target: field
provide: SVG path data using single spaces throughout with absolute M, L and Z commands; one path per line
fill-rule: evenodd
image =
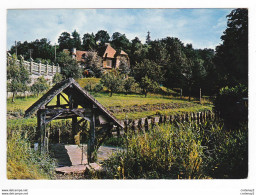
M 181 100 L 170 96 L 166 96 L 153 94 L 149 94 L 146 98 L 142 95 L 136 94 L 127 94 L 129 95 L 121 94 L 115 94 L 111 97 L 109 97 L 108 93 L 92 93 L 93 96 L 102 104 L 111 111 L 112 111 L 116 118 L 121 120 L 126 118 L 129 119 L 136 119 L 154 115 L 159 114 L 170 115 L 185 112 L 197 112 L 205 110 L 211 110 L 212 106 L 211 102 L 206 101 L 202 104 L 200 104 L 196 101 L 189 101 L 185 99 Z M 37 101 L 40 97 L 31 96 L 26 98 L 17 98 L 13 104 L 9 98 L 7 101 L 7 113 L 9 114 L 9 118 L 17 117 L 21 117 L 24 113 L 26 109 L 30 107 L 33 103 Z M 55 97 L 50 104 L 56 101 Z

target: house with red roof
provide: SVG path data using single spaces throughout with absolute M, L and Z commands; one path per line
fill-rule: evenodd
M 119 68 L 120 64 L 121 64 L 122 60 L 125 60 L 129 67 L 130 65 L 130 61 L 127 53 L 122 50 L 119 52 L 118 52 L 112 47 L 111 47 L 110 43 L 106 43 L 106 44 L 98 49 L 97 53 L 102 59 L 102 63 L 103 69 L 107 70 L 108 69 Z M 87 51 L 82 51 L 74 49 L 73 48 L 72 55 L 73 59 L 75 59 L 79 62 L 85 62 L 85 59 Z

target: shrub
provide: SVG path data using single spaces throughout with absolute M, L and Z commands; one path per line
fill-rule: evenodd
M 56 73 L 53 78 L 52 82 L 54 83 L 52 84 L 60 83 L 58 82 L 62 81 L 63 78 L 61 74 L 60 73 Z
M 173 125 L 165 125 L 157 126 L 146 134 L 132 135 L 128 133 L 126 150 L 118 153 L 108 160 L 103 163 L 107 174 L 103 177 L 110 178 L 116 178 L 137 179 L 141 178 L 154 179 L 167 178 L 171 179 L 206 178 L 246 178 L 248 173 L 248 148 L 247 125 L 236 131 L 228 131 L 223 129 L 223 124 L 211 121 L 203 124 L 192 123 L 188 123 Z
M 49 88 L 49 86 L 46 79 L 42 76 L 38 78 L 35 83 L 31 86 L 31 90 L 34 94 L 35 95 L 39 96 L 39 94 L 45 91 Z
M 77 80 L 78 84 L 82 87 L 86 87 L 88 84 L 91 85 L 92 90 L 96 85 L 100 83 L 100 78 L 82 78 Z
M 24 131 L 16 129 L 9 134 L 7 138 L 7 178 L 10 179 L 47 179 L 54 178 L 55 163 L 48 154 L 40 154 L 36 152 L 30 148 L 30 144 L 27 138 L 27 134 Z
M 124 87 L 126 94 L 129 92 L 131 92 L 132 88 L 134 88 L 134 87 L 136 83 L 135 84 L 135 79 L 132 77 L 127 78 L 124 82 Z
M 248 97 L 248 88 L 242 85 L 237 85 L 239 86 L 231 87 L 232 88 L 226 87 L 221 89 L 214 103 L 215 108 L 217 112 L 219 112 L 221 119 L 222 117 L 227 125 L 231 125 L 232 123 L 232 127 L 236 127 L 240 123 L 249 121 L 248 120 L 248 106 L 243 102 L 242 98 L 247 97 Z
M 109 72 L 105 74 L 104 74 L 101 80 L 101 84 L 110 90 L 110 97 L 111 97 L 113 93 L 117 92 L 121 88 L 123 84 L 123 80 L 122 75 L 120 75 L 118 71 L 114 70 L 113 70 Z
M 98 84 L 94 87 L 93 91 L 98 92 L 102 91 L 103 89 L 103 85 L 99 83 L 100 84 Z
M 127 152 L 120 153 L 111 159 L 105 162 L 106 169 L 111 177 L 136 179 L 141 178 L 149 178 L 153 179 L 166 178 L 200 178 L 202 174 L 202 168 L 201 166 L 202 162 L 203 148 L 198 140 L 195 133 L 193 133 L 193 128 L 184 128 L 181 124 L 180 128 L 176 128 L 167 125 L 165 126 L 158 126 L 148 133 L 136 136 L 134 135 L 129 135 L 128 138 Z

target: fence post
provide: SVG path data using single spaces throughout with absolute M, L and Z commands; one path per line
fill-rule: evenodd
M 54 73 L 54 65 L 52 63 L 52 76 Z
M 200 98 L 200 105 L 202 103 L 201 100 L 201 87 L 200 89 L 200 95 L 199 100 Z
M 146 117 L 144 126 L 145 128 L 145 132 L 149 131 L 148 130 L 148 125 L 149 127 L 148 122 L 148 117 L 147 119 Z
M 56 74 L 57 72 L 60 73 L 60 68 L 58 63 L 56 64 L 57 66 Z
M 46 62 L 46 66 L 45 64 L 46 69 L 45 72 L 46 76 L 48 76 L 48 66 L 49 64 L 47 60 Z
M 163 118 L 161 114 L 159 120 L 158 124 L 162 124 L 163 122 Z
M 151 128 L 153 129 L 154 128 L 156 124 L 155 123 L 155 118 L 153 118 L 155 117 L 151 118 Z
M 142 119 L 139 119 L 138 124 L 138 133 L 143 132 L 142 123 Z
M 39 60 L 38 72 L 40 76 L 41 74 L 41 60 Z
M 135 120 L 132 121 L 132 126 L 131 127 L 133 131 L 134 134 L 136 134 L 136 129 Z
M 127 135 L 128 129 L 128 123 L 127 119 L 125 120 L 124 121 L 124 130 Z
M 30 73 L 32 73 L 33 69 L 33 60 L 34 59 L 30 58 Z

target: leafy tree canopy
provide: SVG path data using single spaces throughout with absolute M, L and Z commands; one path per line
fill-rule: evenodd
M 106 42 L 107 43 L 108 43 L 110 39 L 110 37 L 108 33 L 106 32 L 108 31 L 101 30 L 97 32 L 95 36 L 95 42 L 99 44 L 99 46 L 104 46 Z
M 216 54 L 214 60 L 219 75 L 220 81 L 220 86 L 234 86 L 240 83 L 245 84 L 243 85 L 248 85 L 248 9 L 235 9 L 227 16 L 228 20 L 227 24 L 227 28 L 221 37 L 223 43 L 216 48 Z
M 17 92 L 24 92 L 28 90 L 28 85 L 31 81 L 28 70 L 20 63 L 17 60 L 17 58 L 15 54 L 12 55 L 14 56 L 8 57 L 8 61 L 9 63 L 7 67 L 7 80 L 8 78 L 7 87 L 7 91 L 13 93 L 12 101 L 13 103 Z

